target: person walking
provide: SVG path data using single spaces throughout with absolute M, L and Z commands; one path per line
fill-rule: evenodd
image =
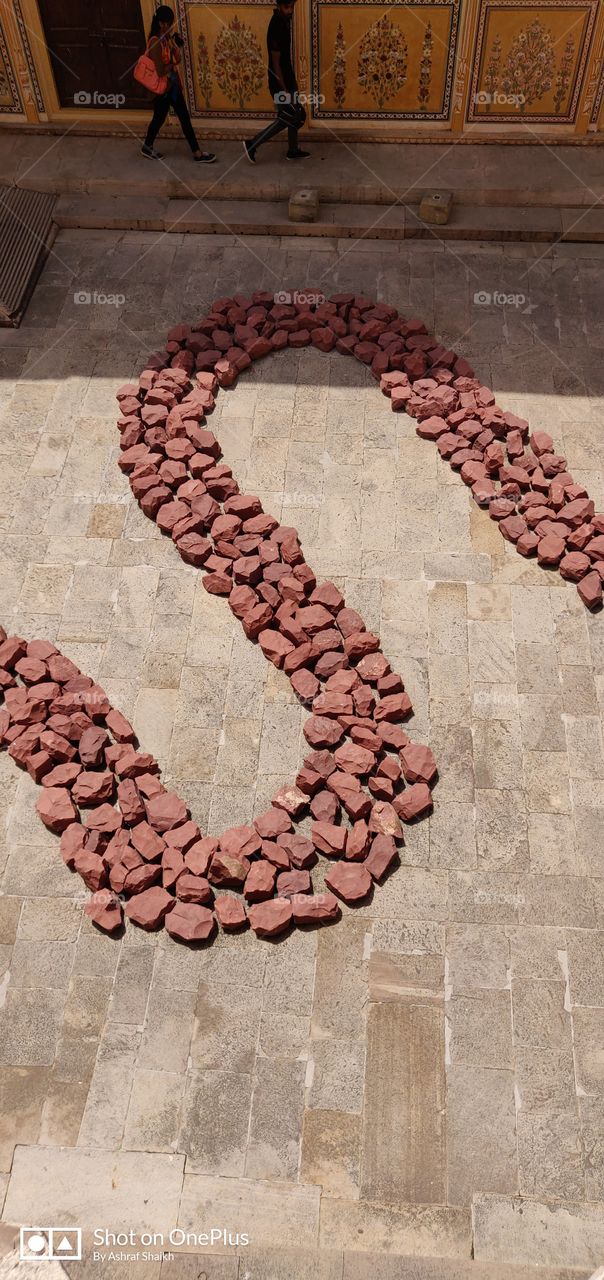
M 256 163 L 256 153 L 259 147 L 285 129 L 288 131 L 288 149 L 286 155 L 286 160 L 300 160 L 308 157 L 309 153 L 298 146 L 298 131 L 306 121 L 306 111 L 298 99 L 298 88 L 292 60 L 292 19 L 296 0 L 277 0 L 276 6 L 269 23 L 267 33 L 268 67 L 268 85 L 277 110 L 277 118 L 254 137 L 243 142 L 244 151 L 250 163 Z
M 201 151 L 193 126 L 184 96 L 178 67 L 181 61 L 182 38 L 176 33 L 171 33 L 174 22 L 174 12 L 168 5 L 160 5 L 155 11 L 149 33 L 146 53 L 153 63 L 158 76 L 167 79 L 167 90 L 156 95 L 152 117 L 141 150 L 144 157 L 151 159 L 161 159 L 162 155 L 154 149 L 154 142 L 172 107 L 180 123 L 183 134 L 188 143 L 195 161 L 207 164 L 215 163 L 216 157 L 214 153 Z

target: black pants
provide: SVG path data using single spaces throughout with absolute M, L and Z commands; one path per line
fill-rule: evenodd
M 192 124 L 188 109 L 180 85 L 173 90 L 169 89 L 165 94 L 156 96 L 153 112 L 145 140 L 145 146 L 152 148 L 155 140 L 168 115 L 171 106 L 173 106 L 176 115 L 180 123 L 183 134 L 193 153 L 200 148 Z
M 289 104 L 280 102 L 278 93 L 274 98 L 277 111 L 277 118 L 248 142 L 249 148 L 254 150 L 287 128 L 288 132 L 288 148 L 292 151 L 298 148 L 298 131 L 303 125 L 306 119 L 306 112 L 303 106 L 295 102 Z

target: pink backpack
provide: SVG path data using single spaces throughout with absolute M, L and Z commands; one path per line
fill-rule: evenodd
M 133 75 L 136 80 L 153 93 L 159 95 L 163 94 L 167 91 L 169 84 L 168 75 L 160 76 L 157 71 L 154 63 L 148 52 L 148 44 L 145 53 L 140 56 L 136 63 L 133 71 Z

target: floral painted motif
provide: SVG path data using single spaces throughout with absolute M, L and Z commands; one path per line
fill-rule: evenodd
M 573 34 L 571 33 L 568 38 L 566 43 L 559 68 L 556 75 L 556 91 L 554 99 L 555 114 L 559 114 L 563 103 L 567 95 L 573 66 L 575 49 L 575 43 Z
M 211 68 L 207 43 L 204 34 L 200 33 L 197 44 L 197 75 L 199 87 L 207 109 L 210 109 L 211 103 L 212 79 Z
M 344 104 L 346 93 L 346 72 L 345 45 L 343 27 L 339 21 L 336 33 L 334 45 L 334 57 L 333 61 L 334 81 L 334 97 L 337 107 L 341 108 Z
M 214 65 L 217 83 L 227 98 L 238 105 L 239 109 L 243 110 L 254 95 L 259 92 L 264 80 L 265 67 L 261 49 L 255 34 L 235 15 L 231 22 L 221 30 L 215 44 Z
M 400 28 L 385 14 L 382 18 L 372 24 L 361 41 L 358 63 L 358 83 L 363 91 L 372 97 L 378 109 L 383 108 L 386 102 L 396 96 L 407 80 L 408 45 L 404 35 Z
M 432 27 L 430 22 L 428 22 L 423 40 L 422 53 L 420 64 L 419 79 L 418 100 L 422 111 L 427 108 L 430 91 L 432 72 L 432 58 L 433 42 Z
M 504 93 L 516 96 L 521 113 L 550 90 L 555 74 L 554 44 L 552 33 L 536 18 L 525 28 L 521 29 L 511 45 L 503 70 L 502 86 Z
M 487 105 L 487 110 L 491 110 L 491 105 L 494 100 L 499 81 L 501 64 L 502 44 L 500 35 L 498 33 L 494 39 L 486 69 L 484 82 L 485 90 L 489 98 Z

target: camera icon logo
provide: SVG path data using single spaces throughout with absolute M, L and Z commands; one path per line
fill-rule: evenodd
M 92 296 L 89 292 L 83 291 L 78 291 L 74 293 L 74 305 L 90 305 L 92 300 Z
M 489 292 L 483 291 L 474 292 L 473 299 L 475 305 L 487 306 L 491 305 L 492 300 L 492 296 Z
M 74 106 L 82 106 L 91 105 L 92 101 L 92 95 L 86 91 L 79 91 L 74 94 Z
M 25 1261 L 82 1260 L 82 1228 L 46 1227 L 28 1226 L 20 1228 L 20 1260 Z

